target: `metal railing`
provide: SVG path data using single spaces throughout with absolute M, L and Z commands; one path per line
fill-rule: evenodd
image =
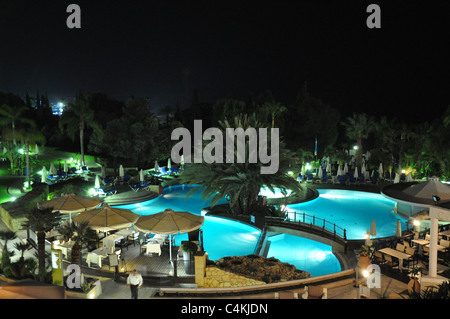
M 346 229 L 339 226 L 334 223 L 318 217 L 304 213 L 301 213 L 294 211 L 288 212 L 286 217 L 278 217 L 266 216 L 265 221 L 267 226 L 276 226 L 291 227 L 310 232 L 343 244 L 346 245 L 347 241 Z

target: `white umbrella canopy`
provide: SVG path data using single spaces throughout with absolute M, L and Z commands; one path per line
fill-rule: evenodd
M 94 187 L 95 189 L 99 189 L 100 187 L 100 180 L 99 175 L 96 175 L 95 178 L 95 182 Z
M 383 167 L 382 163 L 380 163 L 379 167 L 379 171 L 378 169 L 380 177 L 382 176 L 383 172 Z
M 328 162 L 326 167 L 326 171 L 327 173 L 331 173 L 331 166 L 330 162 Z
M 124 169 L 122 163 L 119 167 L 119 175 L 120 177 L 124 177 Z
M 342 176 L 343 174 L 341 167 L 341 165 L 339 165 L 338 168 L 337 172 L 337 176 Z
M 154 171 L 159 171 L 159 169 L 160 169 L 157 161 L 155 159 Z
M 169 157 L 167 164 L 167 169 L 170 170 L 171 168 L 171 160 Z
M 160 234 L 171 235 L 191 232 L 200 228 L 204 222 L 204 217 L 200 216 L 184 211 L 178 211 L 176 212 L 171 209 L 167 209 L 161 212 L 151 215 L 141 216 L 134 225 L 135 228 L 142 232 L 150 232 L 154 234 Z M 170 259 L 172 259 L 171 247 L 169 248 L 170 254 Z M 170 244 L 171 240 L 169 240 Z
M 67 173 L 68 171 L 68 166 L 66 160 L 64 162 L 64 172 Z
M 82 222 L 87 221 L 92 229 L 102 231 L 110 231 L 119 229 L 129 227 L 135 223 L 139 219 L 140 215 L 134 214 L 131 210 L 127 209 L 113 208 L 107 204 L 104 204 L 101 208 L 97 209 L 93 209 L 82 212 L 72 220 L 79 223 Z
M 57 171 L 55 167 L 53 161 L 50 165 L 50 169 L 49 170 L 50 174 L 55 175 L 57 175 Z
M 397 220 L 396 230 L 395 232 L 395 236 L 398 238 L 402 236 L 402 233 L 401 224 L 400 220 Z
M 321 167 L 319 167 L 318 172 L 318 176 L 321 180 L 323 176 L 323 171 Z
M 47 179 L 47 171 L 44 165 L 42 169 L 41 182 L 44 183 L 45 183 Z
M 355 167 L 354 176 L 354 178 L 358 178 L 359 174 L 358 176 L 358 171 L 357 167 Z
M 374 218 L 371 223 L 370 234 L 370 235 L 375 236 L 377 234 L 376 230 L 376 226 Z
M 345 163 L 343 172 L 345 173 L 343 174 L 347 174 L 348 172 L 348 165 L 349 164 Z
M 143 182 L 145 178 L 144 175 L 143 169 L 141 169 L 139 173 L 139 176 L 140 182 Z

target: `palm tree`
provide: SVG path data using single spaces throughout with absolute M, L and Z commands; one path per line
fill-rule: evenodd
M 287 110 L 287 108 L 280 103 L 278 102 L 266 102 L 263 104 L 263 108 L 264 108 L 268 111 L 271 116 L 271 127 L 274 128 L 275 118 Z
M 59 213 L 53 213 L 53 207 L 40 209 L 36 207 L 29 212 L 28 216 L 28 221 L 23 224 L 23 227 L 30 228 L 36 233 L 38 241 L 38 252 L 39 274 L 42 282 L 44 280 L 46 268 L 45 261 L 45 232 L 49 231 L 53 228 L 59 224 L 61 217 Z
M 97 238 L 96 232 L 89 225 L 88 221 L 77 223 L 71 222 L 74 223 L 70 226 L 73 228 L 75 235 L 71 238 L 76 242 L 73 246 L 72 251 L 71 264 L 79 264 L 80 260 L 80 256 L 83 245 L 87 245 L 90 241 Z
M 232 212 L 236 214 L 244 214 L 248 215 L 255 212 L 257 208 L 257 196 L 261 188 L 265 186 L 274 192 L 274 188 L 280 188 L 284 193 L 288 189 L 298 193 L 303 191 L 298 182 L 287 173 L 294 167 L 299 164 L 299 160 L 294 155 L 294 153 L 286 149 L 283 144 L 279 146 L 279 168 L 277 172 L 273 174 L 261 174 L 262 163 L 250 163 L 247 156 L 244 163 L 237 163 L 236 159 L 237 155 L 235 151 L 235 159 L 234 163 L 204 163 L 194 164 L 185 169 L 180 178 L 180 182 L 191 185 L 200 184 L 200 186 L 193 187 L 187 194 L 188 197 L 197 191 L 202 190 L 202 197 L 206 200 L 210 199 L 212 207 L 224 198 L 229 199 Z M 253 113 L 250 117 L 246 116 L 240 116 L 235 118 L 234 127 L 241 127 L 245 130 L 249 127 L 258 127 L 258 123 L 253 120 L 257 117 Z M 232 127 L 226 120 L 225 122 L 221 122 L 222 128 Z M 248 142 L 246 142 L 246 154 L 249 154 Z
M 373 119 L 363 112 L 358 114 L 354 113 L 352 117 L 347 117 L 346 121 L 341 123 L 345 128 L 347 137 L 357 143 L 356 164 L 360 168 L 362 164 L 362 153 L 363 149 L 362 144 L 363 139 L 366 139 L 370 133 L 373 129 Z
M 30 125 L 29 127 L 25 127 L 15 132 L 15 136 L 22 141 L 25 145 L 26 162 L 27 176 L 28 188 L 31 187 L 31 171 L 30 162 L 29 158 L 30 144 L 34 144 L 39 141 L 42 145 L 45 141 L 45 137 L 40 131 L 36 129 L 36 125 L 34 121 L 30 119 L 29 123 Z M 6 132 L 4 136 L 8 137 L 11 135 L 10 132 Z
M 33 120 L 26 118 L 22 117 L 23 113 L 28 109 L 26 106 L 14 107 L 4 104 L 0 107 L 0 125 L 3 126 L 11 125 L 12 134 L 13 138 L 13 143 L 16 144 L 15 138 L 14 134 L 15 136 L 16 123 L 26 123 L 31 124 L 29 123 Z
M 69 103 L 60 118 L 59 126 L 61 130 L 66 130 L 70 138 L 73 140 L 75 139 L 75 134 L 78 130 L 79 134 L 80 142 L 81 166 L 85 166 L 84 151 L 84 132 L 87 127 L 94 129 L 96 133 L 100 136 L 103 134 L 98 123 L 96 122 L 94 117 L 95 113 L 93 109 L 91 109 L 88 102 L 84 97 L 80 91 L 73 103 Z

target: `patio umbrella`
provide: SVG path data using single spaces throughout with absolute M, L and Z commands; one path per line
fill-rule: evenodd
M 170 170 L 171 168 L 171 160 L 169 157 L 167 164 L 167 170 Z
M 42 171 L 41 182 L 44 183 L 46 182 L 47 178 L 47 171 L 45 167 L 46 166 L 43 166 Z
M 154 172 L 155 171 L 159 171 L 159 169 L 160 169 L 157 161 L 155 160 Z
M 396 230 L 395 232 L 395 236 L 398 238 L 402 236 L 402 233 L 401 224 L 400 220 L 397 220 Z
M 144 173 L 142 168 L 139 173 L 139 176 L 140 182 L 143 182 L 145 178 L 144 177 Z
M 103 165 L 101 168 L 101 172 L 102 178 L 105 178 L 106 176 L 106 169 Z
M 119 176 L 123 178 L 124 176 L 124 169 L 122 163 L 119 167 Z
M 319 167 L 318 172 L 318 176 L 321 181 L 323 176 L 323 171 L 321 167 Z
M 100 180 L 99 175 L 96 175 L 95 178 L 95 183 L 94 187 L 95 189 L 99 189 L 100 187 Z
M 359 175 L 358 176 L 358 171 L 357 167 L 355 167 L 354 178 L 357 179 Z
M 184 159 L 184 155 L 181 155 L 180 161 L 180 165 L 183 166 L 185 164 Z
M 34 152 L 36 156 L 39 154 L 39 149 L 37 144 L 35 144 L 35 148 Z
M 68 171 L 68 166 L 66 160 L 64 162 L 64 172 L 67 173 Z
M 344 168 L 344 174 L 347 174 L 348 172 L 348 165 L 349 164 L 345 163 Z
M 342 176 L 343 174 L 341 167 L 341 165 L 339 165 L 338 168 L 337 172 L 337 176 Z
M 380 163 L 379 168 L 379 172 L 380 178 L 383 174 L 383 167 L 382 163 Z
M 130 209 L 113 208 L 107 204 L 105 204 L 100 208 L 93 209 L 82 212 L 77 216 L 72 219 L 76 222 L 82 222 L 87 221 L 92 229 L 102 231 L 110 231 L 119 229 L 129 227 L 135 223 L 139 219 L 140 215 L 134 214 Z
M 73 194 L 66 194 L 60 197 L 56 197 L 50 200 L 44 201 L 38 203 L 38 207 L 42 208 L 46 208 L 53 207 L 53 212 L 59 211 L 61 213 L 69 213 L 71 218 L 71 213 L 80 212 L 98 207 L 101 204 L 99 199 L 97 198 L 81 196 Z
M 326 168 L 327 173 L 331 173 L 331 166 L 330 162 L 328 162 Z
M 375 236 L 377 232 L 376 231 L 376 226 L 374 218 L 371 223 L 370 234 L 370 235 Z
M 204 217 L 184 211 L 178 211 L 176 212 L 171 209 L 167 209 L 161 212 L 151 215 L 141 216 L 134 225 L 135 228 L 143 232 L 150 232 L 154 234 L 165 234 L 170 236 L 172 235 L 186 233 L 199 229 L 204 224 Z M 171 247 L 169 248 L 170 256 L 170 260 L 172 260 L 172 256 Z M 168 243 L 172 243 L 170 239 Z
M 49 171 L 51 175 L 57 175 L 57 171 L 55 167 L 53 161 L 50 166 L 50 167 Z

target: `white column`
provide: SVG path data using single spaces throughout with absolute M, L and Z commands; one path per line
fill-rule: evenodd
M 429 274 L 432 278 L 437 276 L 437 257 L 438 251 L 437 253 L 438 235 L 438 219 L 434 217 L 433 218 L 431 213 L 430 216 L 430 238 L 429 259 Z

